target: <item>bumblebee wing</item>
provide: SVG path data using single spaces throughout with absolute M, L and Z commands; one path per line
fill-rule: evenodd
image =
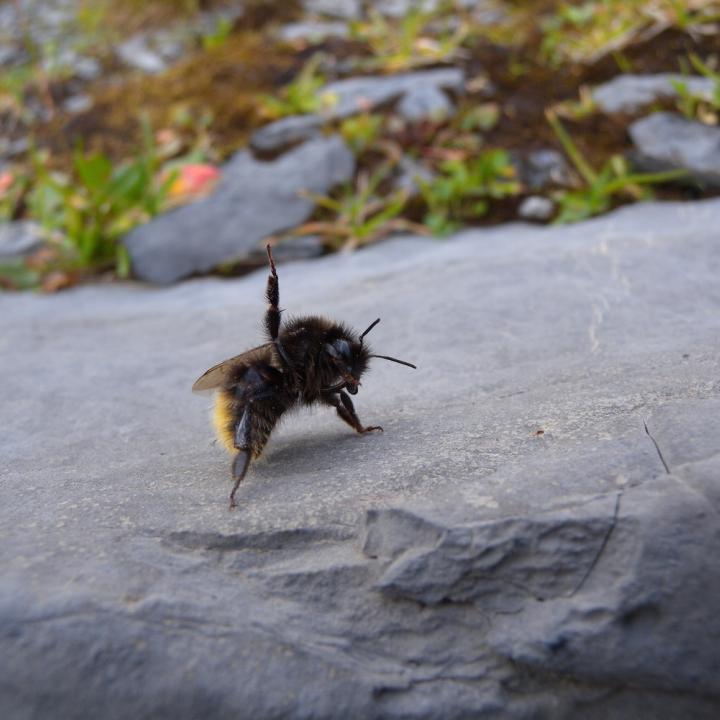
M 196 393 L 200 393 L 213 390 L 225 383 L 236 364 L 245 360 L 256 359 L 258 351 L 269 347 L 272 343 L 266 343 L 265 345 L 259 346 L 234 357 L 228 359 L 210 368 L 197 379 L 192 387 L 192 392 Z

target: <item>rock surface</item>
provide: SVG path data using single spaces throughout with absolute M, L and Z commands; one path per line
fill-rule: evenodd
M 6 718 L 443 718 L 715 720 L 720 706 L 720 620 L 716 609 L 720 588 L 720 340 L 720 200 L 698 203 L 637 205 L 591 222 L 563 228 L 508 227 L 468 231 L 449 241 L 403 238 L 361 252 L 280 267 L 281 303 L 289 312 L 326 312 L 361 328 L 380 314 L 384 320 L 370 337 L 376 350 L 417 362 L 417 372 L 377 360 L 355 400 L 362 420 L 386 427 L 383 436 L 356 437 L 326 409 L 289 417 L 240 490 L 240 510 L 228 512 L 228 458 L 211 442 L 206 399 L 189 394 L 189 385 L 204 368 L 258 342 L 266 272 L 233 281 L 199 279 L 172 288 L 84 287 L 56 296 L 0 295 L 0 362 L 4 370 L 0 457 L 0 713 Z
M 708 186 L 720 187 L 720 128 L 702 124 L 673 113 L 659 112 L 637 121 L 630 126 L 629 132 L 636 149 L 634 160 L 639 169 L 650 171 L 682 169 L 688 171 L 688 177 Z
M 132 260 L 133 271 L 140 279 L 156 283 L 169 283 L 197 272 L 206 271 L 223 262 L 245 258 L 255 250 L 262 239 L 273 233 L 292 228 L 308 218 L 314 207 L 314 200 L 299 194 L 305 191 L 324 194 L 333 186 L 349 179 L 354 171 L 354 156 L 339 137 L 313 139 L 272 162 L 259 162 L 247 151 L 238 152 L 222 169 L 222 178 L 211 196 L 162 215 L 133 231 L 124 241 Z
M 695 76 L 688 76 L 677 73 L 660 73 L 651 75 L 623 74 L 595 88 L 592 93 L 593 99 L 600 109 L 606 113 L 633 112 L 655 101 L 679 95 L 676 83 L 682 83 L 692 95 L 707 99 L 712 97 L 714 89 L 714 81 L 710 78 Z

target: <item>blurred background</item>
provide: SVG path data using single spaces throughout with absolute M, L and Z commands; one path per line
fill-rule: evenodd
M 82 282 L 130 278 L 165 283 L 200 273 L 241 274 L 263 263 L 262 244 L 270 237 L 281 259 L 303 258 L 358 248 L 401 231 L 445 237 L 464 226 L 522 220 L 539 223 L 570 223 L 654 196 L 671 201 L 714 196 L 720 185 L 720 42 L 720 2 L 705 0 L 477 1 L 223 0 L 5 0 L 0 3 L 0 286 L 5 290 L 39 289 L 50 293 Z

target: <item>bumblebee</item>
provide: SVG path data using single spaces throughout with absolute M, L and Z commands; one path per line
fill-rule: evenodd
M 193 385 L 193 392 L 216 390 L 213 422 L 219 440 L 233 457 L 231 471 L 234 484 L 230 496 L 230 508 L 236 507 L 235 495 L 248 470 L 251 460 L 259 458 L 273 430 L 284 413 L 296 406 L 320 403 L 335 408 L 337 415 L 358 433 L 363 434 L 383 430 L 381 426 L 364 426 L 358 416 L 350 396 L 357 394 L 361 378 L 372 358 L 381 358 L 416 369 L 415 365 L 389 356 L 373 354 L 363 339 L 380 321 L 379 317 L 359 335 L 345 325 L 317 316 L 297 317 L 283 324 L 279 307 L 279 282 L 271 247 L 266 245 L 270 269 L 266 291 L 268 306 L 263 320 L 267 342 L 210 368 Z

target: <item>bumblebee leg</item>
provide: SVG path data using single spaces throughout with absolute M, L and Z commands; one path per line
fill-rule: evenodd
M 237 504 L 235 500 L 235 495 L 238 488 L 245 476 L 249 466 L 252 453 L 250 442 L 251 414 L 250 407 L 245 407 L 240 421 L 235 429 L 234 442 L 235 447 L 238 451 L 232 463 L 232 475 L 235 482 L 230 495 L 230 509 L 236 508 Z
M 251 454 L 249 449 L 239 449 L 233 461 L 232 468 L 232 474 L 235 481 L 233 488 L 230 495 L 230 502 L 229 506 L 231 510 L 236 507 L 235 495 L 241 482 L 245 477 L 250 461 Z
M 270 273 L 267 284 L 266 295 L 268 306 L 265 317 L 265 324 L 267 332 L 271 340 L 276 341 L 278 336 L 280 326 L 281 316 L 279 308 L 279 282 L 274 261 L 272 255 L 271 246 L 268 244 L 266 248 L 270 265 Z
M 336 395 L 329 396 L 328 402 L 336 408 L 338 416 L 354 429 L 360 434 L 376 431 L 384 432 L 382 426 L 363 426 L 356 412 L 350 396 L 343 391 Z

